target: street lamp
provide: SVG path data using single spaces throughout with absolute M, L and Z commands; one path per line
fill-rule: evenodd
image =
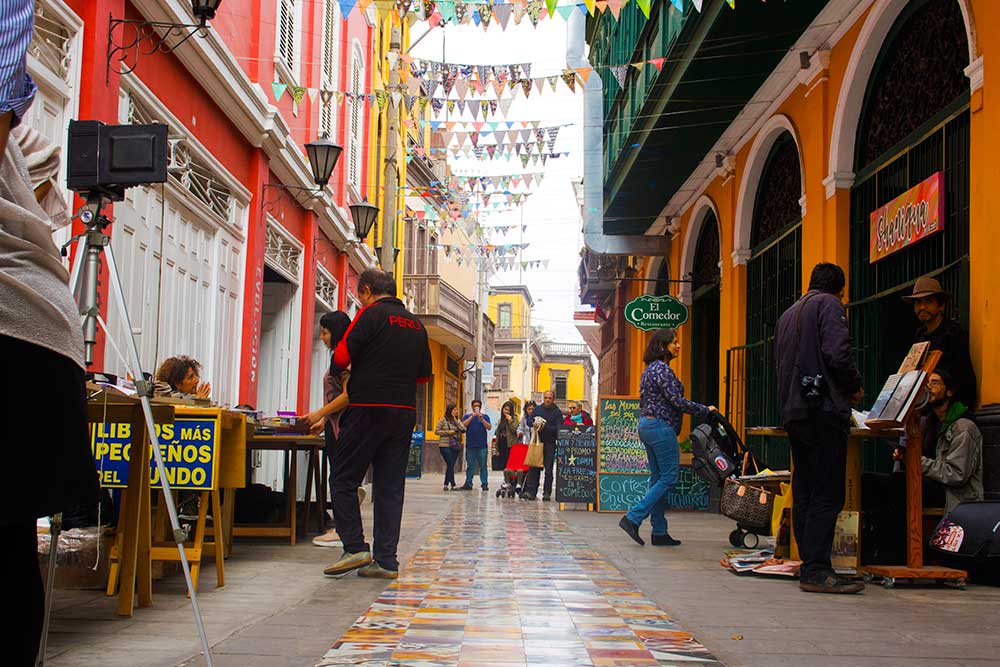
M 203 37 L 207 34 L 208 27 L 207 22 L 215 18 L 221 0 L 191 0 L 191 10 L 198 23 L 192 24 L 115 18 L 109 15 L 109 28 L 107 46 L 106 84 L 109 80 L 113 62 L 117 73 L 121 75 L 131 73 L 137 66 L 139 57 L 159 52 L 165 54 L 171 53 L 194 35 L 198 34 Z M 177 40 L 168 45 L 167 39 Z
M 375 222 L 379 211 L 378 207 L 370 204 L 366 198 L 362 201 L 349 206 L 356 234 L 359 241 L 364 241 Z
M 305 145 L 311 168 L 314 182 L 321 188 L 326 186 L 343 150 L 341 146 L 336 143 L 324 132 L 320 138 Z

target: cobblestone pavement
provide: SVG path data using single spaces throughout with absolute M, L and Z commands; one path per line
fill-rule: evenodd
M 483 497 L 476 491 L 459 502 L 387 589 L 334 645 L 319 665 L 358 665 L 366 667 L 451 667 L 527 666 L 566 667 L 689 665 L 720 665 L 706 649 L 638 589 L 544 504 Z

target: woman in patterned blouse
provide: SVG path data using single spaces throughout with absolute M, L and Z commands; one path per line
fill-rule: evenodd
M 716 410 L 715 406 L 705 406 L 683 398 L 684 387 L 668 364 L 680 354 L 679 340 L 675 329 L 661 329 L 653 332 L 644 354 L 645 369 L 640 382 L 640 403 L 641 417 L 638 428 L 639 436 L 647 451 L 648 465 L 651 471 L 647 494 L 621 520 L 619 526 L 639 545 L 645 544 L 638 531 L 642 521 L 649 517 L 652 525 L 652 544 L 658 546 L 675 546 L 681 543 L 669 536 L 667 521 L 664 515 L 667 505 L 667 494 L 677 483 L 679 472 L 679 449 L 677 434 L 680 430 L 684 413 L 703 415 Z

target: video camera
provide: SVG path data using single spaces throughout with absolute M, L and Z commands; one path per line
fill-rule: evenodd
M 143 125 L 108 125 L 96 120 L 74 121 L 69 123 L 67 183 L 68 188 L 83 195 L 90 201 L 97 199 L 103 202 L 123 201 L 125 188 L 166 181 L 168 156 L 167 125 L 158 123 Z

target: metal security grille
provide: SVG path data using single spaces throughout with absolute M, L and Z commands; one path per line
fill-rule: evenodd
M 910 305 L 902 300 L 919 276 L 935 275 L 952 296 L 948 313 L 968 328 L 969 274 L 969 194 L 970 120 L 968 82 L 963 71 L 968 62 L 965 28 L 957 2 L 913 2 L 897 21 L 876 64 L 861 117 L 855 165 L 858 176 L 851 192 L 849 318 L 856 355 L 870 406 L 886 377 L 897 369 L 910 344 L 918 325 Z M 940 170 L 944 173 L 944 231 L 899 251 L 874 264 L 869 263 L 870 213 Z M 866 470 L 886 471 L 890 464 L 883 449 L 873 446 L 864 452 L 863 465 Z M 912 88 L 915 81 L 928 90 L 926 94 Z
M 745 426 L 776 425 L 779 421 L 773 351 L 773 339 L 776 322 L 782 313 L 801 296 L 801 172 L 797 148 L 790 134 L 786 133 L 777 139 L 770 152 L 763 171 L 755 202 L 752 234 L 753 254 L 747 265 L 747 328 L 746 345 L 731 351 L 728 359 L 729 371 L 740 377 Z M 746 439 L 747 443 L 769 466 L 787 467 L 790 458 L 787 442 L 782 439 L 752 437 Z

